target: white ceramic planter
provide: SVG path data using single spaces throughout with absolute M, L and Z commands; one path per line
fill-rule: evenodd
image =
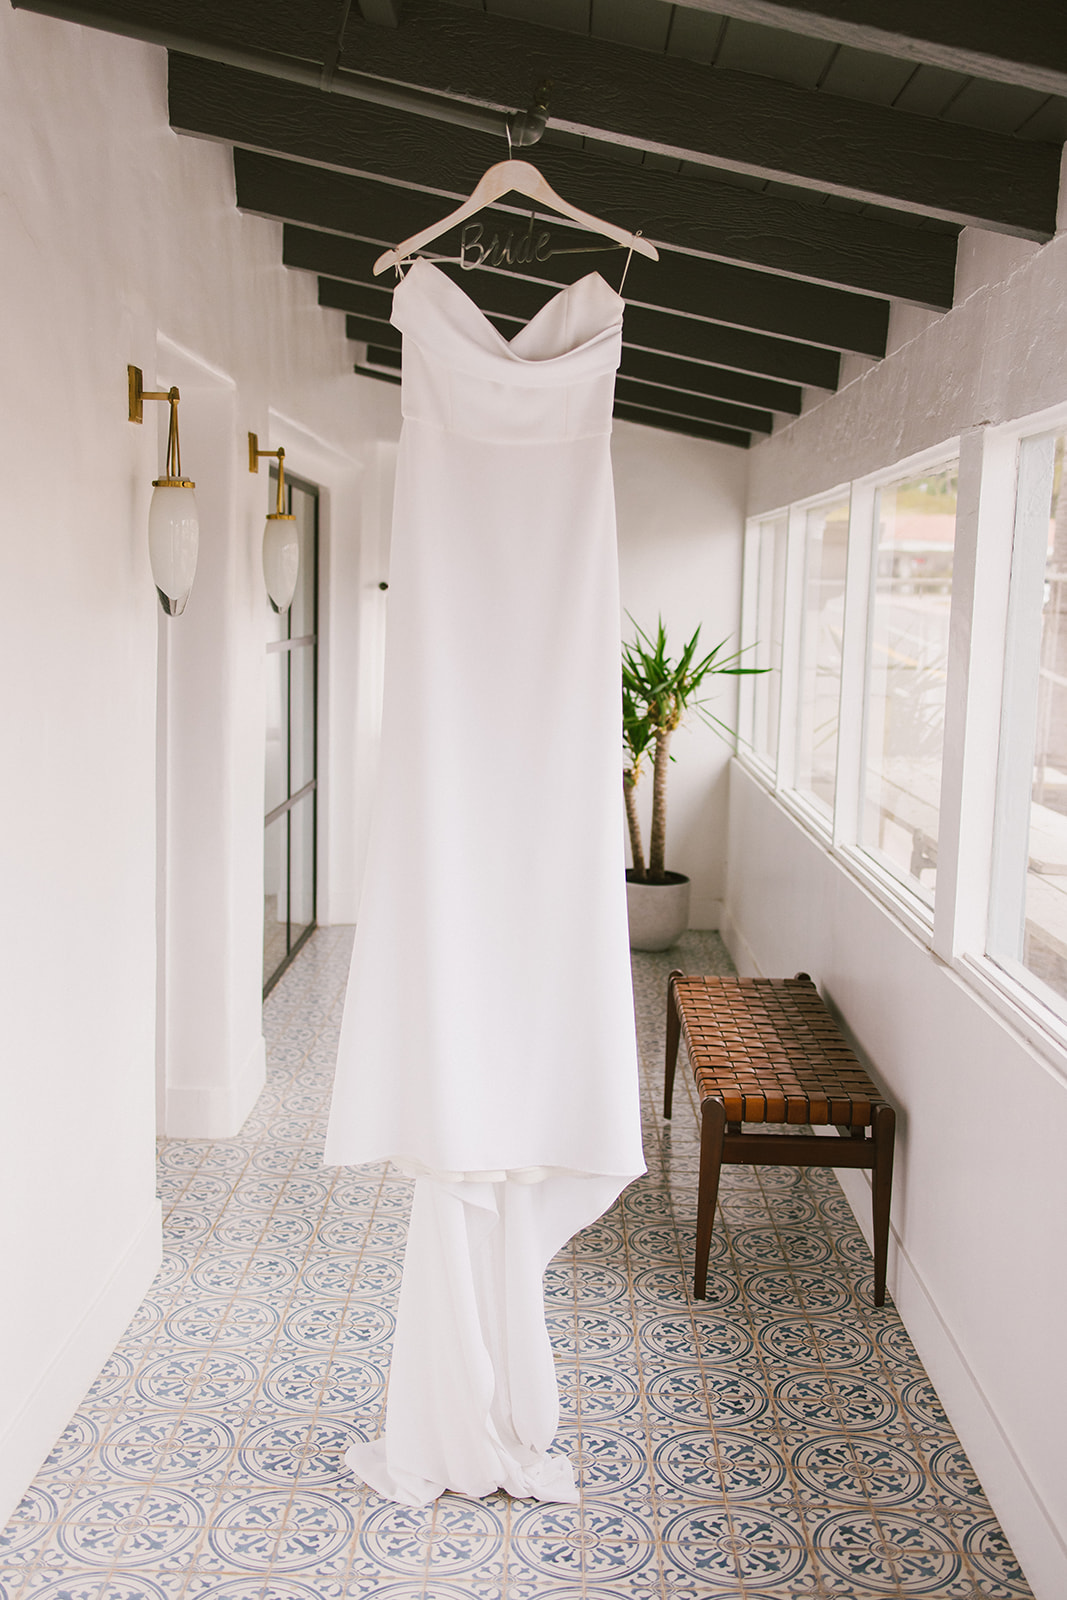
M 630 948 L 640 950 L 655 951 L 671 948 L 688 928 L 691 881 L 684 875 L 668 872 L 664 883 L 635 883 L 627 870 L 627 900 Z

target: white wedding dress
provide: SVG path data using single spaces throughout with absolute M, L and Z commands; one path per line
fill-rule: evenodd
M 419 258 L 395 290 L 392 320 L 403 332 L 402 436 L 395 501 L 379 790 L 342 1029 L 325 1161 L 335 1165 L 390 1159 L 416 1179 L 382 1439 L 354 1445 L 345 1458 L 356 1474 L 391 1499 L 422 1504 L 448 1488 L 477 1498 L 497 1490 L 555 1501 L 576 1499 L 571 1463 L 548 1452 L 558 1421 L 558 1397 L 543 1307 L 542 1275 L 550 1258 L 577 1231 L 600 1215 L 643 1168 L 625 899 L 621 793 L 620 615 L 609 436 L 624 303 L 595 272 L 560 292 L 508 343 L 445 272 Z

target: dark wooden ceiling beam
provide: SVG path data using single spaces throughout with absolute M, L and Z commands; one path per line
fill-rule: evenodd
M 644 406 L 649 409 L 667 411 L 752 432 L 771 433 L 774 420 L 771 412 L 727 403 L 698 394 L 677 391 L 633 379 L 620 373 L 616 380 L 616 399 L 621 402 Z M 367 339 L 366 364 L 384 366 L 394 372 L 400 372 L 402 361 L 401 348 L 384 346 Z
M 395 31 L 351 24 L 346 35 L 342 66 L 401 84 L 495 106 L 522 106 L 540 80 L 552 80 L 549 125 L 579 134 L 944 218 L 1044 240 L 1055 232 L 1060 148 L 801 88 L 780 81 L 699 64 L 431 0 L 406 0 L 400 25 Z M 926 0 L 911 0 L 932 13 L 940 9 Z
M 919 229 L 728 184 L 619 163 L 591 154 L 541 146 L 536 161 L 548 180 L 574 203 L 624 227 L 640 227 L 646 237 L 679 250 L 751 264 L 806 279 L 902 298 L 936 310 L 952 305 L 956 249 L 954 233 Z M 172 52 L 169 72 L 170 116 L 174 128 L 460 198 L 499 154 L 499 144 L 484 134 L 456 129 L 444 141 L 431 120 L 321 93 L 311 88 Z
M 394 349 L 399 352 L 402 342 L 400 333 L 388 323 L 355 314 L 349 314 L 346 318 L 346 337 L 355 342 L 378 345 Z
M 612 412 L 615 418 L 714 442 L 718 442 L 745 449 L 750 447 L 751 439 L 748 433 L 714 424 L 680 414 L 633 405 L 626 402 L 616 401 Z
M 1067 8 L 1058 0 L 952 0 L 838 0 L 681 0 L 682 4 L 800 34 L 1007 83 L 1022 85 L 1050 94 L 1067 95 Z
M 762 273 L 690 256 L 666 253 L 655 263 L 635 255 L 625 285 L 628 301 L 682 315 L 812 342 L 837 349 L 860 349 L 868 355 L 884 355 L 889 302 Z M 350 235 L 385 247 L 421 227 L 440 211 L 440 200 L 428 204 L 425 194 L 298 162 L 286 162 L 252 150 L 234 149 L 238 205 L 242 210 Z M 595 262 L 611 261 L 622 272 L 621 252 L 607 254 L 558 254 L 546 262 L 528 262 L 522 271 L 546 283 L 566 283 L 586 273 Z M 552 227 L 553 241 L 588 250 L 591 235 Z M 458 229 L 434 243 L 444 254 L 459 254 Z M 515 226 L 509 213 L 505 226 Z
M 679 392 L 637 381 L 620 373 L 616 379 L 616 398 L 618 402 L 674 413 L 746 431 L 767 434 L 773 432 L 774 420 L 770 412 L 735 405 L 690 393 Z
M 397 27 L 399 20 L 401 0 L 358 0 L 360 13 L 367 22 L 382 26 Z
M 616 398 L 612 412 L 616 419 L 634 422 L 659 429 L 743 448 L 749 448 L 752 436 L 746 431 L 712 422 L 685 412 L 669 411 L 652 406 L 638 405 Z M 396 386 L 402 382 L 399 374 L 392 369 L 384 370 L 379 366 L 357 361 L 353 369 L 356 375 Z
M 803 396 L 800 388 L 693 360 L 667 355 L 626 343 L 625 336 L 619 372 L 670 390 L 677 394 L 695 393 L 711 395 L 760 409 L 775 411 L 792 416 L 800 414 Z
M 266 9 L 257 0 L 115 0 L 12 0 L 13 7 L 172 47 L 181 36 L 199 49 L 212 51 L 215 59 L 239 59 L 243 52 L 246 64 L 256 48 L 321 66 L 336 41 L 340 12 L 337 0 L 299 0 L 298 4 L 275 4 Z
M 359 376 L 363 376 L 399 386 L 401 382 L 400 376 L 391 372 L 386 372 L 358 361 L 354 363 L 354 372 Z
M 313 0 L 306 6 L 280 4 L 266 16 L 254 0 L 228 0 L 221 6 L 214 0 L 179 0 L 11 0 L 14 7 L 142 41 L 341 96 L 353 97 L 506 137 L 507 113 L 446 96 L 438 96 L 337 70 L 340 48 L 338 24 L 342 14 L 334 0 Z M 270 48 L 261 48 L 256 40 L 270 38 Z
M 618 373 L 664 388 L 682 402 L 688 394 L 704 395 L 733 402 L 760 410 L 798 416 L 802 407 L 802 390 L 795 386 L 719 367 L 698 360 L 666 355 L 624 342 Z M 379 301 L 374 301 L 363 309 L 346 317 L 346 333 L 350 340 L 400 349 L 400 333 L 383 318 L 388 308 Z M 509 339 L 522 324 L 522 319 L 488 312 L 489 321 Z
M 624 338 L 638 329 L 642 336 L 639 342 L 669 354 L 687 355 L 698 347 L 701 360 L 796 383 L 835 390 L 839 376 L 840 357 L 834 351 L 672 314 L 630 303 L 627 308 Z M 283 260 L 286 265 L 381 290 L 390 287 L 389 281 L 371 274 L 380 245 L 287 223 L 283 233 Z M 566 280 L 530 279 L 486 268 L 463 276 L 468 290 L 480 304 L 487 300 L 479 286 L 484 278 L 528 284 L 522 302 L 529 316 L 544 299 L 546 287 Z M 247 192 L 244 159 L 238 161 L 238 201 Z
M 889 306 L 885 300 L 752 270 L 716 260 L 665 250 L 656 264 L 635 254 L 626 281 L 627 299 L 669 311 L 828 347 L 881 357 L 885 352 Z M 238 145 L 235 150 L 240 206 L 296 221 L 307 221 L 389 247 L 451 208 L 440 196 L 347 172 L 271 157 Z M 552 283 L 567 281 L 608 260 L 621 277 L 623 254 L 613 247 L 606 256 L 596 236 L 553 221 L 544 223 L 556 252 L 547 262 L 529 261 L 523 271 Z M 475 223 L 487 243 L 496 227 L 504 232 L 525 227 L 528 219 L 496 209 L 482 213 Z M 435 241 L 434 249 L 450 255 L 459 255 L 460 230 L 452 230 Z M 251 200 L 251 172 L 261 174 L 260 191 L 269 191 L 269 199 Z M 471 187 L 484 168 L 475 164 Z
M 542 79 L 553 81 L 550 125 L 580 134 L 689 160 L 1042 240 L 1055 231 L 1059 148 L 798 88 L 772 79 L 702 65 L 431 0 L 406 0 L 399 28 L 376 27 L 350 15 L 341 70 L 322 74 L 336 41 L 337 10 L 325 0 L 266 8 L 251 0 L 86 0 L 18 0 L 25 8 L 167 45 L 175 49 L 359 97 L 431 96 L 418 108 L 427 116 L 497 127 L 500 111 L 525 106 Z
M 758 412 L 776 411 L 788 415 L 799 415 L 803 394 L 798 388 L 699 362 L 667 356 L 624 343 L 619 369 L 620 377 L 632 377 L 663 389 L 669 393 L 673 403 L 684 409 L 691 396 L 705 396 L 732 401 Z M 402 336 L 387 322 L 351 314 L 346 317 L 346 333 L 350 340 L 400 350 Z M 490 319 L 505 337 L 510 337 L 521 324 L 519 320 L 491 315 Z

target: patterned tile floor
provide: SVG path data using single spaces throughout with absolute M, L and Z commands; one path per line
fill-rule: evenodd
M 939 1600 L 1015 1600 L 1030 1593 L 892 1306 L 872 1308 L 870 1258 L 832 1172 L 789 1168 L 725 1168 L 706 1304 L 689 1300 L 697 1146 L 695 1110 L 683 1097 L 669 1129 L 659 1116 L 664 978 L 674 963 L 698 971 L 730 970 L 717 936 L 691 933 L 676 952 L 635 958 L 650 1173 L 552 1263 L 545 1287 L 562 1391 L 561 1443 L 581 1465 L 581 1508 L 447 1496 L 424 1510 L 396 1508 L 344 1474 L 340 1455 L 352 1432 L 376 1433 L 382 1410 L 410 1184 L 390 1170 L 323 1171 L 319 1156 L 348 959 L 350 929 L 321 930 L 270 996 L 265 1009 L 270 1054 L 269 1085 L 237 1140 L 165 1143 L 159 1152 L 167 1247 L 163 1269 L 119 1346 L 0 1539 L 0 1597 L 11 1600 L 549 1600 L 870 1600 L 919 1595 Z

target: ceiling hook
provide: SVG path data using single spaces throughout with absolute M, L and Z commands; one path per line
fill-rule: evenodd
M 509 156 L 513 145 L 520 148 L 538 143 L 546 130 L 548 98 L 553 84 L 545 79 L 538 88 L 533 101 L 526 110 L 510 114 L 505 121 L 509 144 Z

